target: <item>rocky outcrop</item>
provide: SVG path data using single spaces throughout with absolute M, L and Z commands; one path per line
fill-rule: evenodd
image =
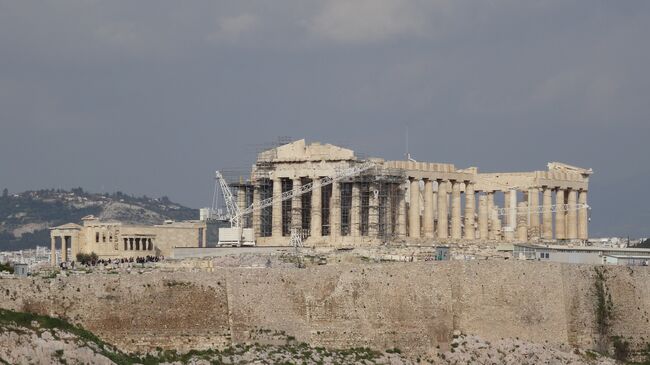
M 301 342 L 329 348 L 369 347 L 379 351 L 396 347 L 408 353 L 433 354 L 450 348 L 455 330 L 478 336 L 493 343 L 502 339 L 518 339 L 555 348 L 595 349 L 602 339 L 599 333 L 596 313 L 595 270 L 593 266 L 501 261 L 469 261 L 465 262 L 391 263 L 360 265 L 327 265 L 305 269 L 283 268 L 212 268 L 213 272 L 174 272 L 162 271 L 122 274 L 88 274 L 65 277 L 0 280 L 0 307 L 52 315 L 68 319 L 94 332 L 107 341 L 129 351 L 147 351 L 157 347 L 180 350 L 220 348 L 236 344 L 253 343 L 275 345 L 286 340 L 272 334 L 283 333 Z M 609 267 L 603 275 L 612 304 L 606 339 L 623 338 L 628 343 L 631 355 L 642 355 L 650 338 L 650 328 L 647 324 L 650 305 L 650 269 L 644 268 Z M 607 347 L 613 353 L 613 339 Z

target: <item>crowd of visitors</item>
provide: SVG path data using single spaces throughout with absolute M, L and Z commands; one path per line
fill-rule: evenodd
M 140 264 L 143 266 L 148 263 L 156 263 L 164 260 L 165 256 L 153 256 L 149 255 L 142 257 L 103 259 L 97 258 L 96 255 L 88 255 L 84 258 L 78 262 L 83 267 L 89 268 L 92 267 L 107 267 L 109 266 L 113 268 L 129 267 L 133 267 L 134 264 Z M 61 262 L 59 265 L 62 270 L 71 269 L 75 269 L 75 261 L 70 261 L 68 262 Z

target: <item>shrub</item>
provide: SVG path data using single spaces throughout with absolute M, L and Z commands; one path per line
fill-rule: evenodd
M 0 271 L 6 271 L 12 274 L 14 273 L 14 269 L 12 265 L 8 263 L 5 264 L 1 263 L 0 264 Z
M 613 337 L 614 355 L 615 358 L 620 361 L 627 361 L 630 354 L 630 346 L 629 342 L 624 340 L 617 336 Z
M 89 254 L 83 253 L 78 253 L 76 256 L 76 260 L 83 265 L 89 264 L 94 261 L 96 262 L 98 259 L 98 255 L 93 252 Z

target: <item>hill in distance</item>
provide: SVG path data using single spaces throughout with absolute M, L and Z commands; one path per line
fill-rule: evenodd
M 108 194 L 88 193 L 81 188 L 77 188 L 69 191 L 56 189 L 28 191 L 17 194 L 9 194 L 5 189 L 0 197 L 0 251 L 16 250 L 50 245 L 49 228 L 71 222 L 79 223 L 84 216 L 94 215 L 103 220 L 109 220 L 118 221 L 129 224 L 159 224 L 167 220 L 185 220 L 198 219 L 199 215 L 198 209 L 189 208 L 171 201 L 167 197 L 151 198 L 146 196 L 138 197 L 119 192 Z

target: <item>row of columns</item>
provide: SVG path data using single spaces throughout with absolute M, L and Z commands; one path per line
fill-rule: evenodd
M 124 246 L 124 251 L 150 251 L 154 250 L 153 242 L 151 238 L 128 237 L 123 238 Z
M 329 201 L 323 203 L 321 187 L 316 187 L 311 191 L 310 212 L 310 236 L 318 239 L 328 234 L 330 240 L 335 240 L 340 237 L 342 224 L 341 219 L 341 183 L 332 183 L 331 188 L 331 195 Z M 352 183 L 350 214 L 350 236 L 357 237 L 361 236 L 361 198 L 360 183 Z M 379 223 L 379 197 L 371 192 L 369 196 L 368 211 L 368 236 L 377 236 Z M 282 224 L 282 202 L 279 198 L 272 201 L 271 212 L 271 237 L 283 237 Z M 303 203 L 302 196 L 294 196 L 291 202 L 291 228 L 298 228 L 302 226 Z M 261 236 L 262 228 L 261 229 L 262 212 L 258 210 L 253 212 L 253 227 L 257 237 Z M 272 182 L 272 196 L 277 196 L 283 193 L 282 188 L 282 178 L 274 178 Z M 329 216 L 329 234 L 323 233 L 323 204 L 328 204 Z M 253 201 L 260 201 L 262 197 L 260 183 L 253 188 Z M 245 188 L 241 187 L 238 193 L 238 204 L 245 205 Z M 292 189 L 299 189 L 302 185 L 302 178 L 293 178 L 292 183 Z M 395 223 L 403 228 L 407 227 L 405 217 L 398 213 L 398 220 L 402 220 L 403 224 Z M 404 199 L 400 199 L 400 203 L 396 208 L 402 211 L 406 212 Z M 378 189 L 378 184 L 370 183 L 369 191 L 373 192 Z
M 504 192 L 504 202 L 505 214 L 499 214 L 499 208 L 495 202 L 495 191 L 476 191 L 473 183 L 468 181 L 424 179 L 422 202 L 425 206 L 420 207 L 420 179 L 410 178 L 408 184 L 408 204 L 401 188 L 396 206 L 383 207 L 390 212 L 395 209 L 395 232 L 397 236 L 416 238 L 467 240 L 525 240 L 541 238 L 548 240 L 554 239 L 584 240 L 588 239 L 588 213 L 586 209 L 561 209 L 566 204 L 573 208 L 576 204 L 587 205 L 587 191 L 551 187 L 531 188 L 524 192 L 525 201 L 517 202 L 517 191 L 513 189 Z M 339 182 L 331 185 L 332 194 L 329 200 L 329 238 L 335 241 L 341 234 L 341 190 Z M 317 187 L 311 192 L 310 237 L 322 238 L 322 211 L 323 205 L 321 188 Z M 350 224 L 350 235 L 354 237 L 361 236 L 361 198 L 360 185 L 353 182 L 351 191 Z M 378 235 L 379 199 L 376 194 L 369 194 L 368 236 Z M 282 201 L 275 199 L 271 208 L 271 237 L 282 237 Z M 303 201 L 301 196 L 295 196 L 291 203 L 291 227 L 302 227 Z M 258 237 L 261 231 L 261 210 L 253 212 L 253 227 Z M 276 177 L 273 181 L 272 194 L 276 196 L 282 194 L 282 179 Z M 253 200 L 258 201 L 262 199 L 260 189 L 256 187 L 253 191 Z M 301 178 L 293 178 L 293 189 L 301 188 Z M 558 208 L 554 213 L 551 209 L 554 194 Z M 238 199 L 242 207 L 246 202 L 243 192 Z M 465 195 L 464 207 L 461 206 L 461 190 Z M 542 196 L 541 220 L 538 210 L 540 206 L 540 192 Z M 376 185 L 371 185 L 370 191 L 377 190 Z M 518 212 L 530 212 L 527 214 L 518 214 Z
M 72 248 L 73 244 L 74 237 L 65 235 L 58 236 L 52 235 L 51 238 L 51 265 L 55 267 L 57 263 L 56 256 L 56 241 L 59 237 L 61 244 L 61 262 L 68 262 L 68 248 Z
M 58 238 L 61 243 L 61 262 L 66 262 L 70 259 L 74 260 L 74 258 L 68 258 L 68 248 L 71 248 L 74 256 L 75 249 L 72 248 L 77 245 L 76 236 L 66 235 L 51 235 L 51 263 L 54 267 L 57 263 L 56 254 L 56 242 Z M 123 247 L 124 251 L 150 251 L 154 250 L 154 245 L 151 238 L 127 237 L 123 239 Z
M 505 239 L 526 241 L 530 238 L 581 240 L 588 240 L 588 213 L 586 208 L 576 209 L 576 205 L 587 206 L 587 190 L 542 187 L 542 219 L 540 220 L 539 188 L 531 188 L 524 192 L 525 201 L 517 203 L 517 190 L 513 189 L 504 192 L 504 201 L 505 213 L 502 220 L 494 200 L 495 191 L 479 192 L 478 205 L 478 214 L 476 214 L 476 193 L 473 183 L 467 181 L 437 180 L 438 189 L 434 192 L 432 179 L 424 179 L 423 201 L 424 207 L 420 207 L 420 180 L 415 178 L 409 178 L 409 185 L 408 236 L 415 238 L 461 239 L 472 240 L 478 239 L 489 240 Z M 555 223 L 555 238 L 553 234 L 553 223 L 552 196 L 554 192 L 556 196 Z M 461 219 L 461 191 L 465 187 L 464 223 Z M 422 211 L 422 230 L 420 226 L 420 215 Z M 438 223 L 434 230 L 434 220 Z

